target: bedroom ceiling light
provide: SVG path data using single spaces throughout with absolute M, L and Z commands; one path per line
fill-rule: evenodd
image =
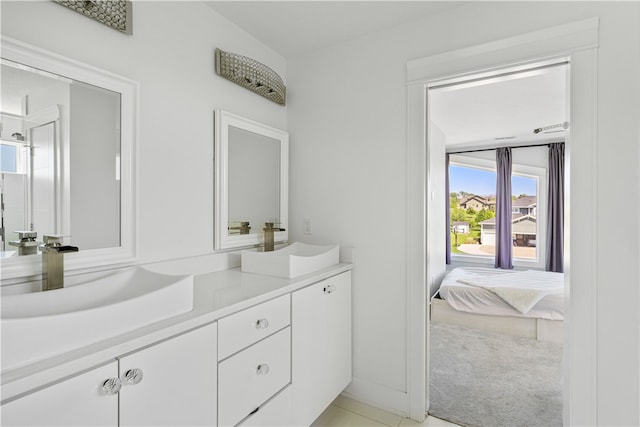
M 550 129 L 561 128 L 564 130 L 568 129 L 568 122 L 565 121 L 565 122 L 558 124 L 551 125 L 544 127 L 534 129 L 532 133 L 537 134 L 541 132 L 546 131 Z M 557 132 L 559 131 L 555 131 L 553 132 Z

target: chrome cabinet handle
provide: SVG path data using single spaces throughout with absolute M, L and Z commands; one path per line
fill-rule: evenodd
M 107 395 L 113 395 L 117 394 L 120 390 L 122 386 L 122 381 L 118 378 L 110 378 L 106 380 L 105 380 L 102 385 L 102 392 Z
M 268 364 L 259 364 L 257 368 L 257 374 L 260 375 L 265 375 L 269 373 L 270 369 Z
M 256 321 L 256 329 L 264 329 L 268 328 L 269 324 L 269 323 L 268 319 L 264 318 L 263 318 Z
M 324 293 L 329 294 L 335 292 L 336 288 L 335 285 L 328 285 L 324 287 L 323 290 Z
M 144 375 L 142 370 L 137 368 L 136 368 L 128 370 L 124 375 L 124 378 L 127 384 L 132 385 L 139 384 L 142 380 Z

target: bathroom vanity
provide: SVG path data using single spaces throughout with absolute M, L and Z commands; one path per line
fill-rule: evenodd
M 2 425 L 83 425 L 218 425 L 222 426 L 309 425 L 351 381 L 351 264 L 339 264 L 293 279 L 246 273 L 234 269 L 194 276 L 194 310 L 55 356 L 2 372 Z
M 25 98 L 20 102 L 36 104 L 36 88 L 23 86 L 33 75 L 65 76 L 60 96 L 37 115 L 43 123 L 18 115 L 22 141 L 5 141 L 26 154 L 41 142 L 32 127 L 44 124 L 60 131 L 46 133 L 52 159 L 62 158 L 61 153 L 71 153 L 82 161 L 52 163 L 48 175 L 59 172 L 77 182 L 89 181 L 86 194 L 57 184 L 68 180 L 48 179 L 51 194 L 28 194 L 26 199 L 52 200 L 44 218 L 56 218 L 57 224 L 33 224 L 32 214 L 25 215 L 32 230 L 73 237 L 82 250 L 68 259 L 68 270 L 56 269 L 66 281 L 63 289 L 23 294 L 42 273 L 42 260 L 34 255 L 2 258 L 3 281 L 9 278 L 20 292 L 3 292 L 2 311 L 1 425 L 116 426 L 167 425 L 220 426 L 310 425 L 351 380 L 351 264 L 338 264 L 339 246 L 314 247 L 295 242 L 282 250 L 265 253 L 242 251 L 243 267 L 194 276 L 167 276 L 138 266 L 111 270 L 112 266 L 138 263 L 135 156 L 137 140 L 139 83 L 5 36 L 1 37 L 4 75 L 19 75 L 12 90 Z M 261 224 L 272 224 L 268 241 L 288 242 L 288 133 L 219 109 L 215 114 L 215 251 L 266 246 Z M 68 98 L 76 97 L 80 81 L 99 93 L 87 107 L 78 107 L 67 126 Z M 93 114 L 91 106 L 104 103 L 116 108 Z M 115 135 L 118 141 L 101 141 L 100 135 Z M 115 151 L 100 156 L 106 146 Z M 105 175 L 105 182 L 88 180 Z M 22 237 L 35 241 L 35 232 Z M 85 143 L 92 140 L 100 151 Z M 79 203 L 77 212 L 66 214 Z

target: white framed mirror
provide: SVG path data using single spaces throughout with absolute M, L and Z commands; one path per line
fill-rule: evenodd
M 215 110 L 215 117 L 215 228 L 215 249 L 220 250 L 258 245 L 263 243 L 263 229 L 266 222 L 271 222 L 282 231 L 276 231 L 274 235 L 275 242 L 286 242 L 288 238 L 288 152 L 289 136 L 287 132 L 222 110 Z
M 138 83 L 106 71 L 4 36 L 1 40 L 2 91 L 0 136 L 2 141 L 2 197 L 4 202 L 1 259 L 3 279 L 12 279 L 40 274 L 40 254 L 22 255 L 15 244 L 18 230 L 36 232 L 39 243 L 45 234 L 63 235 L 65 243 L 80 247 L 78 252 L 65 259 L 65 270 L 76 270 L 130 262 L 136 260 L 135 146 L 137 127 Z

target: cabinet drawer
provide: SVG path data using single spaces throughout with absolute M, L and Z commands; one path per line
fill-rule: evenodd
M 290 295 L 288 294 L 239 312 L 219 320 L 218 325 L 218 360 L 222 360 L 234 353 L 258 341 L 290 324 Z
M 236 424 L 265 402 L 290 382 L 290 360 L 291 328 L 287 327 L 281 331 L 219 363 L 218 368 L 218 426 L 231 426 Z
M 239 424 L 238 427 L 253 427 L 276 426 L 293 426 L 292 405 L 292 387 L 289 385 L 266 403 L 259 407 L 258 411 L 248 417 Z

